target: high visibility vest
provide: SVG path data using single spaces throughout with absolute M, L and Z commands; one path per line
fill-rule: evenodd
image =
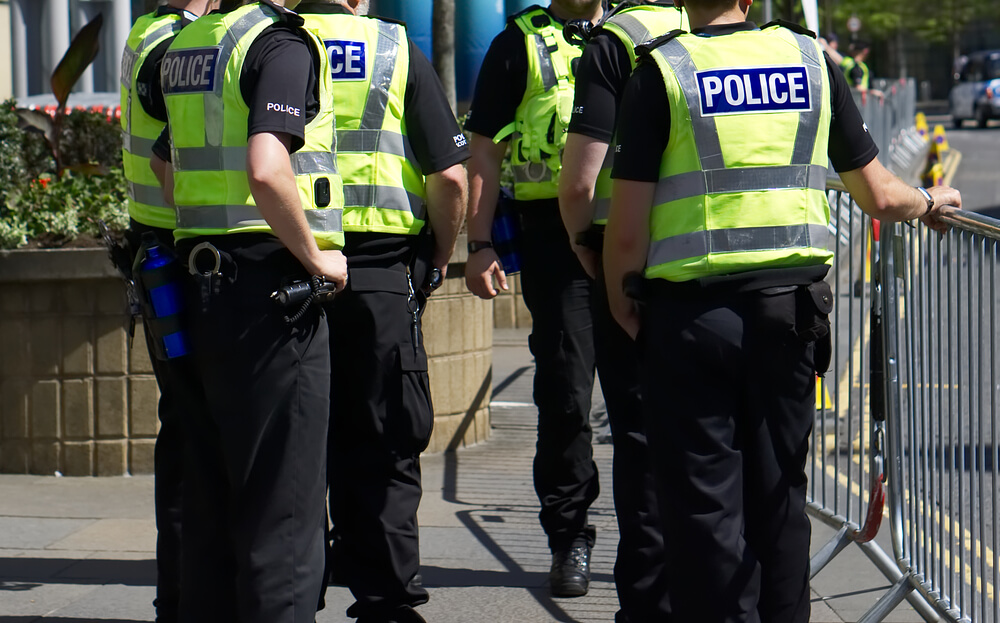
M 176 240 L 197 236 L 253 232 L 273 233 L 254 203 L 246 173 L 248 108 L 240 90 L 240 75 L 250 46 L 268 26 L 286 20 L 286 14 L 266 4 L 253 3 L 230 12 L 203 16 L 178 34 L 164 58 L 161 77 L 170 124 L 174 178 L 174 199 L 177 210 Z M 329 61 L 319 37 L 308 36 L 320 61 L 318 77 L 320 108 L 315 118 L 306 124 L 304 146 L 290 157 L 300 199 L 311 230 L 321 249 L 342 248 L 344 240 L 342 226 L 343 188 L 334 157 L 335 125 Z M 287 111 L 291 114 L 305 115 L 307 111 Z
M 330 60 L 334 89 L 337 135 L 337 164 L 344 183 L 345 202 L 343 227 L 345 232 L 376 232 L 393 234 L 414 235 L 420 232 L 425 223 L 426 205 L 425 179 L 410 144 L 404 117 L 404 101 L 409 65 L 409 46 L 404 26 L 376 19 L 345 14 L 324 14 L 302 13 L 308 28 L 317 32 L 323 40 Z
M 527 81 L 525 94 L 515 113 L 515 120 L 499 132 L 493 139 L 496 144 L 511 135 L 511 162 L 514 179 L 514 196 L 516 200 L 548 199 L 558 197 L 559 176 L 562 152 L 566 141 L 566 134 L 572 110 L 575 81 L 572 64 L 582 53 L 582 49 L 567 42 L 562 35 L 562 26 L 540 7 L 534 6 L 514 16 L 512 20 L 524 35 L 528 61 Z
M 136 221 L 148 226 L 172 230 L 176 223 L 175 210 L 164 201 L 161 187 L 150 167 L 150 158 L 153 145 L 166 124 L 150 116 L 142 107 L 137 89 L 138 73 L 152 50 L 165 40 L 176 35 L 183 26 L 181 15 L 174 13 L 159 15 L 155 12 L 139 17 L 130 32 L 122 55 L 120 91 L 121 98 L 122 154 L 124 174 L 127 182 L 128 210 L 129 216 Z
M 656 47 L 651 54 L 663 76 L 670 107 L 670 137 L 663 156 L 650 219 L 650 240 L 645 277 L 679 281 L 766 268 L 808 266 L 830 262 L 833 254 L 827 249 L 829 210 L 825 189 L 828 158 L 827 151 L 831 113 L 829 78 L 820 48 L 813 38 L 779 27 L 708 37 L 683 34 Z
M 671 6 L 655 5 L 637 5 L 620 10 L 603 23 L 602 29 L 620 40 L 628 53 L 633 71 L 637 63 L 636 47 L 657 37 L 676 29 L 689 30 L 689 24 L 686 12 L 678 10 Z M 600 225 L 606 224 L 609 210 L 612 184 L 611 175 L 615 143 L 611 142 L 596 183 L 594 223 Z
M 866 91 L 869 88 L 870 74 L 868 66 L 864 62 L 856 61 L 852 56 L 844 56 L 840 66 L 851 87 L 855 87 L 854 82 L 850 74 L 856 65 L 862 69 L 862 78 L 861 83 L 856 87 Z

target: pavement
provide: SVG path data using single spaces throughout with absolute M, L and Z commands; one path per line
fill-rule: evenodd
M 506 622 L 611 622 L 618 607 L 612 573 L 617 543 L 617 528 L 611 493 L 611 455 L 599 391 L 595 390 L 594 418 L 598 438 L 594 451 L 601 475 L 601 494 L 590 513 L 598 530 L 590 592 L 581 598 L 551 598 L 546 582 L 550 556 L 537 518 L 538 506 L 530 478 L 535 434 L 535 412 L 531 402 L 533 367 L 525 330 L 496 330 L 494 338 L 494 394 L 492 400 L 492 437 L 488 442 L 453 453 L 423 457 L 424 498 L 419 512 L 423 582 L 430 592 L 430 602 L 418 609 L 429 623 Z M 125 623 L 152 621 L 155 590 L 153 483 L 152 477 L 94 478 L 0 475 L 0 623 L 78 623 L 94 621 Z M 859 548 L 850 545 L 812 580 L 812 623 L 856 622 L 891 586 Z M 317 623 L 348 622 L 344 612 L 353 601 L 346 588 L 330 587 L 326 607 L 317 617 Z M 883 619 L 888 623 L 909 623 L 923 620 L 905 603 Z M 827 525 L 813 521 L 813 549 L 817 549 L 835 534 Z

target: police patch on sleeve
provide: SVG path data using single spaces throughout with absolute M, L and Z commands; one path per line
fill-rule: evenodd
M 324 42 L 330 61 L 333 80 L 338 81 L 358 81 L 367 79 L 367 66 L 366 62 L 367 42 L 363 41 L 337 40 L 325 40 Z
M 812 110 L 812 96 L 806 66 L 776 66 L 765 67 L 727 68 L 694 72 L 700 97 L 702 116 L 775 112 L 797 112 Z
M 217 64 L 221 51 L 220 47 L 211 47 L 169 51 L 164 57 L 161 68 L 161 86 L 165 94 L 212 92 L 215 88 L 215 82 L 217 75 Z

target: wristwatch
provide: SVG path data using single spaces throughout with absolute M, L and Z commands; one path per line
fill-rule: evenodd
M 467 249 L 469 254 L 475 253 L 478 251 L 489 248 L 493 248 L 493 243 L 490 241 L 472 240 L 467 242 Z
M 925 188 L 921 187 L 915 187 L 921 194 L 925 199 L 927 203 L 927 211 L 924 213 L 927 214 L 933 210 L 935 204 L 935 200 Z

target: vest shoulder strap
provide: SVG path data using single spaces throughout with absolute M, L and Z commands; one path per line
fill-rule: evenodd
M 799 24 L 781 19 L 776 19 L 760 27 L 761 30 L 777 26 L 785 28 L 799 34 L 806 35 L 813 39 L 817 39 L 817 35 L 812 31 Z
M 674 30 L 655 38 L 636 47 L 636 53 L 637 57 L 642 57 L 647 56 L 654 50 L 672 40 L 678 36 L 687 32 L 679 28 Z
M 401 26 L 406 29 L 407 23 L 403 20 L 395 19 L 382 16 L 367 16 L 371 19 Z

